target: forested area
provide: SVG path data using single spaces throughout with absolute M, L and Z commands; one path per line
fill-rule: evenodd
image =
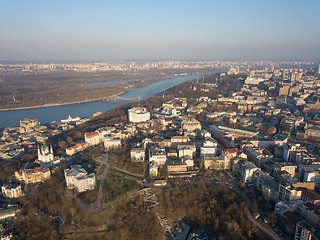
M 168 218 L 171 218 L 177 221 L 179 219 L 195 223 L 195 226 L 201 226 L 212 239 L 264 239 L 258 230 L 248 219 L 245 210 L 247 208 L 246 204 L 237 193 L 233 191 L 221 184 L 206 183 L 201 181 L 193 185 L 188 185 L 179 190 L 179 187 L 165 191 L 161 191 L 159 194 L 159 199 L 160 205 L 159 212 Z
M 234 76 L 233 75 L 229 76 L 224 76 L 220 77 L 218 74 L 209 75 L 204 77 L 197 80 L 196 79 L 189 82 L 183 83 L 176 86 L 167 90 L 166 94 L 176 97 L 187 97 L 191 98 L 204 97 L 208 97 L 212 99 L 215 99 L 220 96 L 227 96 L 231 92 L 238 91 L 241 85 L 241 81 L 238 75 Z M 204 85 L 207 83 L 212 84 L 216 84 L 220 88 L 213 87 L 209 87 L 211 91 L 203 91 L 204 88 L 209 88 Z
M 73 239 L 163 239 L 165 235 L 154 212 L 157 211 L 161 217 L 166 217 L 171 223 L 183 221 L 190 223 L 194 227 L 202 227 L 211 239 L 265 239 L 261 233 L 248 219 L 245 211 L 247 207 L 245 202 L 233 191 L 221 184 L 206 183 L 201 181 L 181 188 L 177 187 L 170 189 L 159 189 L 156 193 L 158 197 L 159 205 L 152 210 L 148 210 L 148 205 L 143 201 L 144 195 L 137 195 L 114 205 L 97 214 L 91 214 L 82 209 L 74 199 L 77 193 L 65 188 L 62 171 L 56 171 L 51 179 L 31 191 L 28 197 L 21 198 L 22 208 L 22 213 L 14 222 L 15 229 L 23 239 L 56 239 L 59 235 L 58 229 L 59 223 L 54 220 L 54 216 L 61 215 L 65 222 L 62 228 L 64 236 L 68 236 Z

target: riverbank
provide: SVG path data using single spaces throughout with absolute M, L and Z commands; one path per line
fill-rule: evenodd
M 0 109 L 0 111 L 9 111 L 22 110 L 39 108 L 48 107 L 60 106 L 77 104 L 93 102 L 98 101 L 104 100 L 108 100 L 116 97 L 129 91 L 127 90 L 126 90 L 110 96 L 98 98 L 87 100 L 73 102 L 63 103 L 55 103 L 42 105 L 25 107 L 12 108 L 4 109 Z
M 128 84 L 128 85 L 124 87 L 128 90 L 123 91 L 119 91 L 118 93 L 107 96 L 100 97 L 96 98 L 90 98 L 92 99 L 74 101 L 62 103 L 51 103 L 40 105 L 36 105 L 23 107 L 7 108 L 0 109 L 0 111 L 9 111 L 22 110 L 39 108 L 48 107 L 60 106 L 77 104 L 91 102 L 111 99 L 128 92 L 129 88 L 133 88 L 131 87 L 137 88 L 144 87 L 156 82 L 162 81 L 170 79 L 172 79 L 175 77 L 171 77 L 165 76 L 167 77 L 160 77 L 162 78 L 155 77 L 151 78 L 147 78 L 135 81 L 134 81 L 130 79 L 118 80 L 103 83 L 101 87 L 104 85 L 112 84 L 116 84 L 117 82 L 115 81 L 119 81 L 119 84 Z M 97 82 L 97 85 L 100 85 L 100 82 Z M 92 85 L 88 85 L 88 87 L 90 86 Z
M 183 82 L 189 81 L 195 78 L 195 75 L 184 75 L 168 79 L 163 80 L 151 83 L 146 86 L 134 86 L 126 88 L 122 87 L 118 87 L 118 91 L 113 91 L 104 92 L 103 97 L 92 98 L 92 101 L 88 102 L 88 100 L 82 101 L 69 101 L 65 103 L 57 104 L 50 104 L 41 105 L 38 107 L 21 107 L 21 109 L 15 108 L 0 112 L 0 128 L 13 127 L 19 126 L 21 119 L 28 118 L 32 119 L 34 118 L 38 119 L 42 123 L 49 123 L 53 121 L 59 121 L 69 116 L 78 116 L 81 118 L 92 116 L 93 113 L 98 112 L 105 112 L 127 103 L 133 101 L 139 97 L 140 99 L 144 100 Z M 100 101 L 107 98 L 114 97 L 118 95 L 117 101 Z M 106 97 L 108 92 L 110 97 Z M 103 86 L 97 86 L 101 88 Z

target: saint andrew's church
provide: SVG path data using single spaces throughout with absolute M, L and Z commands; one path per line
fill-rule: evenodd
M 38 163 L 43 167 L 50 167 L 59 164 L 61 160 L 63 160 L 62 158 L 55 156 L 54 157 L 53 149 L 52 145 L 49 146 L 45 144 L 44 145 L 38 146 L 38 159 L 35 161 Z

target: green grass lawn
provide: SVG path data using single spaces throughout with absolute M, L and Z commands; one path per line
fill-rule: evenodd
M 123 176 L 119 175 L 115 173 L 108 173 L 104 183 L 103 192 L 103 196 L 102 201 L 105 202 L 109 202 L 122 196 L 128 192 L 133 190 L 135 189 L 139 189 L 140 185 L 136 181 L 129 179 L 128 179 Z
M 135 175 L 126 173 L 113 168 L 109 170 L 111 171 L 109 172 L 114 172 L 116 174 L 130 177 L 135 179 L 138 180 L 142 181 L 143 179 L 144 178 Z

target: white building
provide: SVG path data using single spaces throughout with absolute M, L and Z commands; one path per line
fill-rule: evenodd
M 245 165 L 241 167 L 241 174 L 242 180 L 246 183 L 252 183 L 253 181 L 253 173 L 257 170 L 259 169 L 255 166 L 255 165 L 251 163 L 249 163 L 245 164 Z
M 22 191 L 21 186 L 20 184 L 13 184 L 7 183 L 2 186 L 2 191 L 3 197 L 8 198 L 17 198 L 23 195 Z
M 288 162 L 293 162 L 297 159 L 296 158 L 297 153 L 307 152 L 305 147 L 300 145 L 301 144 L 288 144 L 284 146 L 283 159 Z
M 188 156 L 186 156 L 182 158 L 181 161 L 187 165 L 187 167 L 194 167 L 194 160 Z
M 111 135 L 112 132 L 116 130 L 115 127 L 105 126 L 107 127 L 103 127 L 96 130 L 95 132 L 98 132 L 100 136 L 101 141 L 105 140 L 104 139 L 104 136 L 107 135 Z
M 165 165 L 167 160 L 166 152 L 164 148 L 156 147 L 157 146 L 152 146 L 149 150 L 149 162 L 155 162 L 158 166 L 163 165 Z
M 75 189 L 79 192 L 83 192 L 88 190 L 92 190 L 96 187 L 95 175 L 94 173 L 88 174 L 87 173 L 81 166 L 77 165 L 73 165 L 70 169 L 66 169 L 64 172 L 66 183 L 68 189 Z
M 146 108 L 139 107 L 135 107 L 128 110 L 128 114 L 129 122 L 137 123 L 144 122 L 148 121 L 150 118 L 150 114 L 146 109 Z
M 298 200 L 296 199 L 301 199 L 302 192 L 301 189 L 297 189 L 291 186 L 284 185 L 280 184 L 279 187 L 279 200 L 284 202 Z
M 109 149 L 113 149 L 120 148 L 121 146 L 121 139 L 117 138 L 113 138 L 112 136 L 105 136 L 104 139 L 104 147 L 109 150 Z
M 176 146 L 181 144 L 190 142 L 190 137 L 188 136 L 174 136 L 172 137 L 171 138 L 171 147 L 174 147 L 172 148 L 176 147 Z
M 61 122 L 64 123 L 76 122 L 80 120 L 80 117 L 76 117 L 72 118 L 69 114 L 68 118 L 65 119 L 61 119 Z
M 47 163 L 52 162 L 54 158 L 52 146 L 49 147 L 49 146 L 45 144 L 40 147 L 38 145 L 38 161 L 45 163 Z
M 85 142 L 87 142 L 90 146 L 97 145 L 101 142 L 101 140 L 100 135 L 98 131 L 94 131 L 96 132 L 86 132 L 85 135 Z
M 130 156 L 132 161 L 135 162 L 143 162 L 145 159 L 145 150 L 142 148 L 132 148 L 130 152 Z
M 245 80 L 245 84 L 250 85 L 257 85 L 261 82 L 265 81 L 267 79 L 265 79 L 258 77 L 252 77 L 248 76 Z
M 206 138 L 205 142 L 202 145 L 200 149 L 200 156 L 202 157 L 208 155 L 216 156 L 217 150 L 217 142 L 212 138 Z
M 320 171 L 305 171 L 304 178 L 304 182 L 313 182 L 315 183 L 315 187 L 319 187 L 320 185 Z
M 303 221 L 296 223 L 296 228 L 295 233 L 294 240 L 308 240 L 315 239 L 313 240 L 319 239 L 319 232 L 311 225 L 304 221 Z
M 45 167 L 51 167 L 51 166 L 59 164 L 62 159 L 60 157 L 56 156 L 54 156 L 52 146 L 49 146 L 45 144 L 40 147 L 39 145 L 38 148 L 38 159 L 35 161 L 38 163 L 42 166 Z
M 164 115 L 171 116 L 177 116 L 181 113 L 179 112 L 175 109 L 165 107 L 165 109 L 164 107 L 161 113 Z
M 192 131 L 197 130 L 195 129 L 201 130 L 201 124 L 198 120 L 194 119 L 186 119 L 181 122 L 181 129 L 187 131 Z
M 196 151 L 196 146 L 192 145 L 178 145 L 177 148 L 179 158 L 182 158 L 187 156 L 191 158 L 195 157 Z
M 247 157 L 247 155 L 245 154 L 240 150 L 236 148 L 230 148 L 222 151 L 222 157 L 224 158 L 225 164 L 226 169 L 230 169 L 229 170 L 233 169 L 233 163 L 232 159 L 238 157 L 246 159 Z

